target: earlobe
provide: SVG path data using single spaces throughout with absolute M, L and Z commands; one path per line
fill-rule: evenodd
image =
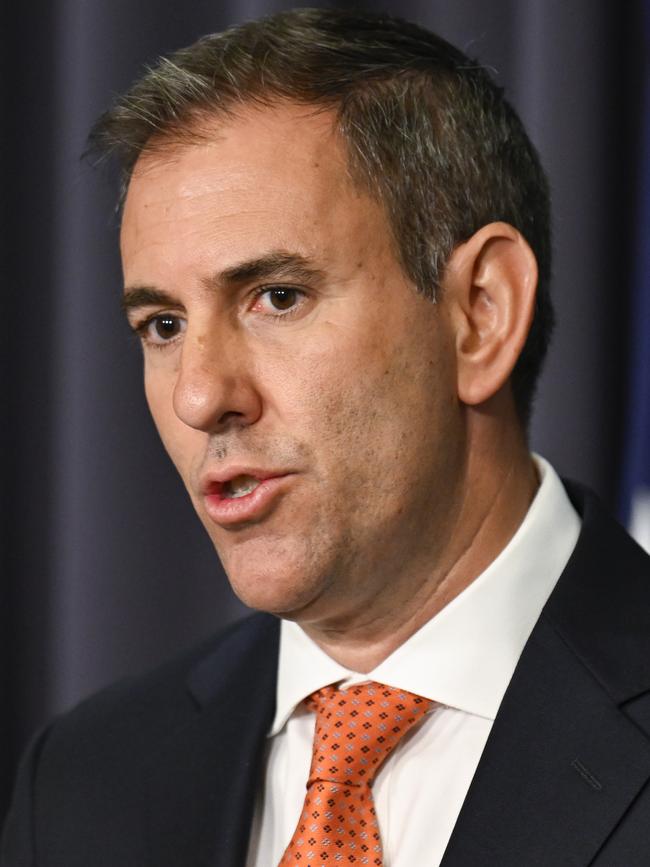
M 478 405 L 488 400 L 506 384 L 525 343 L 533 318 L 538 272 L 535 256 L 523 236 L 511 225 L 499 222 L 486 225 L 453 252 L 445 272 L 444 291 L 455 332 L 459 400 L 468 405 Z

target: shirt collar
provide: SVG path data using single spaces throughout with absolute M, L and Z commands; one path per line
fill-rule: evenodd
M 547 599 L 570 557 L 580 532 L 580 521 L 555 471 L 543 458 L 533 455 L 541 482 L 535 497 L 522 523 L 510 541 L 493 562 L 461 593 L 369 674 L 360 674 L 345 668 L 329 657 L 294 622 L 282 621 L 280 643 L 276 712 L 269 735 L 277 734 L 300 703 L 314 691 L 334 682 L 344 681 L 349 684 L 370 680 L 401 688 L 463 711 L 493 720 L 527 639 Z

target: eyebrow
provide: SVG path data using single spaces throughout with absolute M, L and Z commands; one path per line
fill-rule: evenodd
M 143 307 L 156 305 L 161 306 L 178 306 L 178 301 L 166 292 L 151 287 L 143 286 L 136 286 L 131 288 L 126 289 L 121 299 L 120 305 L 123 311 L 127 314 L 131 310 Z
M 263 279 L 294 279 L 302 281 L 323 281 L 324 272 L 310 264 L 309 260 L 300 255 L 283 251 L 274 251 L 266 255 L 238 263 L 210 277 L 204 279 L 203 283 L 208 289 L 215 290 L 223 289 L 231 290 L 251 281 Z M 126 288 L 121 300 L 121 308 L 127 313 L 131 310 L 142 307 L 155 305 L 170 306 L 178 306 L 178 300 L 168 293 L 150 286 L 136 286 Z
M 301 280 L 323 279 L 323 272 L 311 265 L 308 259 L 298 254 L 281 251 L 275 251 L 257 258 L 244 261 L 228 268 L 204 282 L 210 288 L 236 288 L 242 284 L 255 280 L 272 278 L 276 279 L 291 278 Z

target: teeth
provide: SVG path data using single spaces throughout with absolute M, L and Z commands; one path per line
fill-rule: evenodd
M 241 475 L 232 479 L 224 485 L 224 495 L 229 498 L 237 498 L 245 496 L 250 493 L 260 484 L 259 480 L 251 476 L 245 475 Z

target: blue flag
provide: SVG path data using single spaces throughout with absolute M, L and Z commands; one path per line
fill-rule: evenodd
M 630 395 L 624 461 L 622 496 L 623 517 L 633 535 L 650 552 L 650 61 L 650 0 L 643 0 L 643 86 L 641 122 L 641 163 L 639 173 L 637 221 L 635 282 L 632 288 L 630 333 L 631 343 Z

